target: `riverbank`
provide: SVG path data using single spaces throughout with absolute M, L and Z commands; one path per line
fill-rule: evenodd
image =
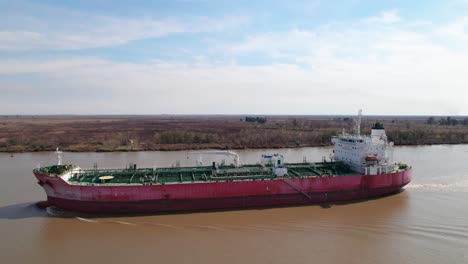
M 52 151 L 57 147 L 70 152 L 98 152 L 131 151 L 220 149 L 296 148 L 301 147 L 329 146 L 331 136 L 342 133 L 342 129 L 352 133 L 353 125 L 352 117 L 346 116 L 265 116 L 258 117 L 244 116 L 163 116 L 0 116 L 0 152 L 21 152 Z M 373 116 L 363 119 L 362 132 L 367 135 L 373 122 L 381 122 L 386 129 L 389 139 L 399 145 L 463 144 L 468 142 L 468 127 L 461 122 L 445 125 L 436 118 L 428 123 L 429 117 L 387 116 Z

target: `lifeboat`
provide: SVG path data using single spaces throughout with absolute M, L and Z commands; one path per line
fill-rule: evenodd
M 369 155 L 364 159 L 367 161 L 378 161 L 378 159 L 377 155 Z

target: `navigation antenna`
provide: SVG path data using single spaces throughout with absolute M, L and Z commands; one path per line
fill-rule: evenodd
M 62 165 L 62 155 L 63 151 L 59 150 L 59 148 L 57 147 L 55 152 L 58 156 L 57 158 L 58 160 L 57 165 Z
M 356 120 L 355 121 L 356 123 L 355 132 L 358 137 L 360 137 L 360 129 L 362 117 L 362 110 L 361 108 L 358 112 L 358 115 Z

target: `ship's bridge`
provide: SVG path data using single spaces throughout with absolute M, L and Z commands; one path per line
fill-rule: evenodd
M 384 167 L 392 163 L 393 149 L 393 143 L 388 141 L 383 125 L 380 123 L 375 123 L 372 128 L 370 137 L 369 135 L 364 136 L 359 133 L 359 129 L 356 129 L 357 133 L 352 135 L 343 132 L 343 134 L 332 138 L 332 142 L 334 145 L 334 153 L 333 158 L 337 161 L 343 162 L 351 166 L 355 170 L 361 172 L 374 171 L 373 169 L 367 169 L 365 168 Z M 388 169 L 376 169 L 375 171 L 386 171 Z

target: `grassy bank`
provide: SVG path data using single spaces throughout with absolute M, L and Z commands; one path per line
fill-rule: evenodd
M 341 132 L 343 128 L 347 131 L 352 131 L 353 122 L 351 117 L 325 116 L 277 116 L 257 117 L 231 116 L 67 116 L 1 116 L 0 121 L 0 152 L 51 151 L 58 147 L 66 151 L 127 151 L 150 150 L 178 150 L 214 148 L 222 149 L 263 148 L 274 148 L 330 145 L 330 137 Z M 372 123 L 379 121 L 384 124 L 390 139 L 397 145 L 452 144 L 468 143 L 468 126 L 462 117 L 451 117 L 450 122 L 446 122 L 446 118 L 412 117 L 367 117 L 363 120 L 362 133 L 369 133 Z

